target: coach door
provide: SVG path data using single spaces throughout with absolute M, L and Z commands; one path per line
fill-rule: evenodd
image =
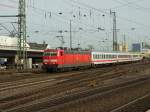
M 60 51 L 60 61 L 62 62 L 60 62 L 62 69 L 64 66 L 64 52 L 62 51 Z

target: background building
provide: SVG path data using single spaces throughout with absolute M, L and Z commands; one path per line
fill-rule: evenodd
M 119 44 L 118 46 L 118 50 L 122 52 L 128 52 L 128 45 L 126 44 Z
M 17 49 L 18 43 L 18 38 L 16 37 L 0 36 L 0 48 L 6 48 Z M 29 44 L 27 43 L 26 42 L 26 47 L 29 48 L 30 48 Z
M 142 48 L 142 47 L 141 43 L 133 43 L 132 46 L 132 52 L 141 52 Z

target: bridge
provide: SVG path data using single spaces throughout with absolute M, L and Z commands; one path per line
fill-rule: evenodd
M 18 56 L 17 55 L 17 51 L 18 39 L 17 37 L 1 36 L 0 37 L 0 60 L 6 59 L 7 61 L 7 65 L 11 66 L 15 66 L 17 63 Z M 27 60 L 30 66 L 32 66 L 32 64 L 42 63 L 43 50 L 47 48 L 47 44 L 43 43 L 44 44 L 30 43 L 26 43 L 27 51 Z
M 17 55 L 17 47 L 15 46 L 6 46 L 0 45 L 0 58 L 2 58 L 13 57 Z M 41 50 L 31 49 L 27 48 L 27 56 L 30 58 L 37 58 L 35 57 L 40 58 L 41 58 L 43 54 L 43 50 Z
M 10 66 L 14 66 L 16 64 L 17 52 L 17 47 L 15 46 L 10 46 L 0 45 L 0 58 L 6 58 L 7 60 L 7 64 Z M 34 64 L 38 63 L 42 63 L 43 50 L 39 50 L 27 48 L 27 58 L 32 60 L 33 65 Z

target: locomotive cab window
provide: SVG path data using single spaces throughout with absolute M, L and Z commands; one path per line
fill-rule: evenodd
M 44 56 L 57 56 L 57 52 L 46 52 L 45 51 Z

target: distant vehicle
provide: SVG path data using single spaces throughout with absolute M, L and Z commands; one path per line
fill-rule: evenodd
M 5 65 L 1 65 L 0 63 L 0 70 L 6 70 L 6 66 Z
M 141 60 L 142 58 L 140 54 L 124 53 L 112 53 L 108 52 L 90 51 L 84 51 L 70 50 L 52 49 L 48 49 L 44 51 L 43 60 L 43 68 L 47 70 L 48 71 L 54 71 L 68 69 L 76 69 L 86 67 L 93 67 L 106 64 L 110 64 L 114 63 L 115 64 L 120 63 L 135 62 Z

